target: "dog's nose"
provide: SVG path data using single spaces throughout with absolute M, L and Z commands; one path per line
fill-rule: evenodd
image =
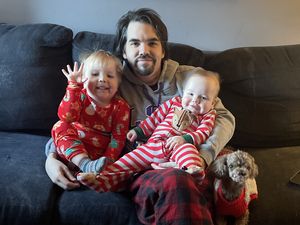
M 241 176 L 246 176 L 246 172 L 242 171 L 240 171 L 239 174 Z

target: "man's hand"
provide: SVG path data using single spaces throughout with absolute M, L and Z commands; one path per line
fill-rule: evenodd
M 49 177 L 52 181 L 54 183 L 66 190 L 70 190 L 75 189 L 80 187 L 80 184 L 73 175 L 67 166 L 56 158 L 56 153 L 50 153 L 46 160 L 45 167 L 45 169 Z

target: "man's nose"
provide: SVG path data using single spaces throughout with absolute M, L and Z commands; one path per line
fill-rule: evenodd
M 149 46 L 145 43 L 141 43 L 139 47 L 139 54 L 141 55 L 145 55 L 149 53 Z

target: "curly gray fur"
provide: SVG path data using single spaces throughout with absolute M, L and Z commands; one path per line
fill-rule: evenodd
M 246 152 L 238 150 L 231 153 L 223 155 L 219 157 L 209 166 L 208 171 L 214 175 L 218 179 L 222 179 L 222 192 L 225 199 L 231 201 L 239 197 L 245 186 L 246 179 L 250 179 L 255 178 L 258 174 L 258 167 L 254 159 L 251 155 Z M 246 215 L 242 218 L 239 219 L 239 224 L 247 224 L 248 220 L 248 216 L 249 212 L 247 211 Z

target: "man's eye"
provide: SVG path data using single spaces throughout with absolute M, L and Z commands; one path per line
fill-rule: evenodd
M 115 77 L 114 74 L 107 74 L 107 77 L 110 78 L 114 78 Z
M 134 47 L 139 46 L 139 42 L 131 42 L 130 46 L 131 45 L 132 46 L 136 46 Z
M 153 47 L 159 44 L 157 43 L 159 42 L 149 42 L 148 45 Z

